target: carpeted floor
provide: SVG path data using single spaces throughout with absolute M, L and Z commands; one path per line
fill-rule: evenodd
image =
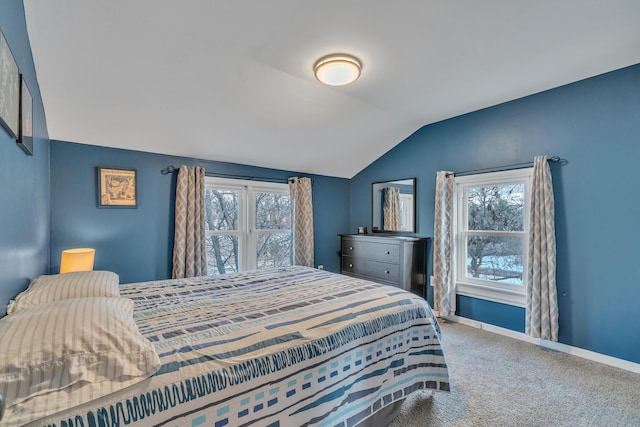
M 437 393 L 432 397 L 426 393 L 414 393 L 404 403 L 401 413 L 389 427 L 438 426 L 616 426 L 640 426 L 640 375 L 570 355 L 549 350 L 524 342 L 459 324 L 441 322 L 445 355 L 450 370 L 451 393 Z

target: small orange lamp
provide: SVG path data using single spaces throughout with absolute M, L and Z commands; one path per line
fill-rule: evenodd
M 61 258 L 60 274 L 79 271 L 89 271 L 93 270 L 95 253 L 95 249 L 91 248 L 77 248 L 73 249 L 63 250 Z

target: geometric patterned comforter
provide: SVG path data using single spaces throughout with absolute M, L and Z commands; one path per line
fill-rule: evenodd
M 304 267 L 288 267 L 218 276 L 148 282 L 121 285 L 121 296 L 135 301 L 134 317 L 141 333 L 153 343 L 162 363 L 160 370 L 153 376 L 134 386 L 33 424 L 47 426 L 236 426 L 352 426 L 419 389 L 449 391 L 447 368 L 439 341 L 439 326 L 427 303 L 418 296 L 400 289 L 346 276 Z

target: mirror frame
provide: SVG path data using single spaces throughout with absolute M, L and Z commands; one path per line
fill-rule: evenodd
M 371 185 L 371 229 L 372 233 L 380 233 L 403 234 L 413 234 L 417 233 L 417 211 L 416 194 L 417 196 L 416 187 L 416 177 L 411 178 L 397 179 L 374 182 Z M 374 222 L 374 213 L 376 208 L 375 203 L 376 199 L 375 197 L 376 185 L 397 182 L 400 181 L 412 181 L 413 193 L 413 219 L 412 230 L 408 231 L 402 230 L 384 230 L 377 228 Z

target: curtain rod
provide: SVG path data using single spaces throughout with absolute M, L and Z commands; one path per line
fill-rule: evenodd
M 205 176 L 224 178 L 239 179 L 251 180 L 271 182 L 282 183 L 288 183 L 288 178 L 274 178 L 266 177 L 252 176 L 229 174 L 225 174 L 209 172 L 205 172 Z M 174 167 L 173 165 L 170 165 L 161 170 L 161 173 L 165 175 L 175 172 L 179 171 L 179 168 Z
M 526 162 L 524 163 L 520 163 L 488 168 L 483 168 L 450 173 L 446 176 L 463 176 L 467 175 L 485 173 L 496 172 L 526 168 L 534 166 L 534 162 Z M 548 162 L 555 163 L 566 164 L 567 161 L 557 156 L 553 156 L 547 159 Z

